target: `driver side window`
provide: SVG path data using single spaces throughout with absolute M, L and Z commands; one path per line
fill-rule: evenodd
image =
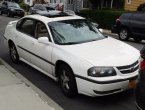
M 49 34 L 47 29 L 45 25 L 46 24 L 42 24 L 44 23 L 38 21 L 36 24 L 35 33 L 35 38 L 37 39 L 41 37 L 48 37 L 50 41 L 50 39 Z

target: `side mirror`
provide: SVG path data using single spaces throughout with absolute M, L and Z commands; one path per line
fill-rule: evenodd
M 103 29 L 99 28 L 99 30 L 102 34 L 103 33 Z
M 40 37 L 39 39 L 38 37 L 38 42 L 44 44 L 48 44 L 49 40 L 48 37 Z
M 99 28 L 99 24 L 93 22 L 92 24 L 97 28 Z

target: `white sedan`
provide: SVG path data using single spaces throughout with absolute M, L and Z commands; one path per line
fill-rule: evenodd
M 140 56 L 139 51 L 132 47 L 122 42 L 112 38 L 102 35 L 94 25 L 86 19 L 79 16 L 73 15 L 66 15 L 61 14 L 56 16 L 53 15 L 48 17 L 39 15 L 32 15 L 26 16 L 21 19 L 17 21 L 11 21 L 7 26 L 5 30 L 4 36 L 5 42 L 9 48 L 11 58 L 14 63 L 18 63 L 20 60 L 30 65 L 45 74 L 57 81 L 59 81 L 63 92 L 67 97 L 72 97 L 78 93 L 83 94 L 90 96 L 102 96 L 116 93 L 124 91 L 134 87 L 135 85 L 135 80 L 137 79 L 139 67 L 139 60 Z

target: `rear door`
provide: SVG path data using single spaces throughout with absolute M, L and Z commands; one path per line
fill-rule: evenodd
M 145 33 L 145 18 L 144 13 L 140 12 L 137 12 L 131 15 L 133 16 L 130 18 L 130 24 L 132 31 L 132 32 L 134 35 L 143 36 Z
M 35 38 L 32 39 L 31 42 L 32 40 L 31 47 L 31 53 L 32 51 L 31 60 L 32 64 L 33 64 L 38 67 L 42 70 L 48 73 L 45 74 L 49 75 L 52 74 L 52 68 L 54 65 L 52 62 L 52 56 L 53 44 L 50 39 L 49 33 L 46 26 L 43 22 L 39 21 L 36 22 L 35 33 Z M 48 39 L 48 44 L 43 44 L 38 42 L 38 38 L 40 38 L 41 37 L 48 37 L 49 41 Z
M 27 18 L 26 19 L 22 19 L 24 20 L 18 22 L 17 25 L 17 33 L 16 35 L 17 41 L 16 45 L 17 43 L 18 50 L 20 57 L 29 62 L 31 62 L 31 50 L 32 40 L 34 36 L 34 30 L 35 24 L 35 20 Z

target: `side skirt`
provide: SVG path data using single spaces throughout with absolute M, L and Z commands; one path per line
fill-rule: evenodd
M 54 76 L 43 70 L 29 62 L 22 58 L 20 58 L 20 60 L 26 63 L 39 71 L 43 73 L 51 78 L 56 81 L 58 81 L 58 78 Z

